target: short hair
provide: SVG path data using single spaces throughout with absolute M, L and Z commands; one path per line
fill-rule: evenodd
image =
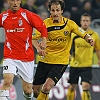
M 54 4 L 59 5 L 60 3 L 61 9 L 62 10 L 64 10 L 65 4 L 64 0 L 49 0 L 49 5 L 48 3 L 49 11 L 51 9 L 51 5 Z
M 85 13 L 81 15 L 81 19 L 79 20 L 81 20 L 83 16 L 89 17 L 91 21 L 91 16 L 87 13 Z

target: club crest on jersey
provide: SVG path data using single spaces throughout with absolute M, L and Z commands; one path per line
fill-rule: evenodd
M 64 31 L 64 35 L 67 36 L 69 32 L 68 31 Z
M 22 20 L 20 18 L 18 21 L 19 26 L 22 26 L 23 24 Z

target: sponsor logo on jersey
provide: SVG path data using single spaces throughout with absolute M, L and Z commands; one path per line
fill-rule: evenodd
M 23 24 L 23 23 L 21 19 L 21 17 L 18 21 L 19 26 L 22 26 Z
M 56 41 L 60 42 L 63 41 L 61 42 L 67 41 L 66 38 L 54 38 L 48 37 L 48 40 L 51 41 Z
M 66 36 L 70 33 L 68 31 L 64 31 L 64 35 Z
M 17 32 L 23 32 L 25 28 L 16 28 L 14 29 L 8 29 L 7 31 L 8 33 Z

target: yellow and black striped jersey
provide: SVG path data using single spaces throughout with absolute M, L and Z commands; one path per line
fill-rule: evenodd
M 81 29 L 75 22 L 69 19 L 62 17 L 62 21 L 59 23 L 54 23 L 52 17 L 49 17 L 51 18 L 46 18 L 48 19 L 44 20 L 45 25 L 46 23 L 46 27 L 48 31 L 47 45 L 46 50 L 47 53 L 45 57 L 41 57 L 41 61 L 46 63 L 53 64 L 68 64 L 69 62 L 69 57 L 71 45 L 71 33 L 73 32 L 80 36 L 84 38 L 84 37 L 86 34 L 86 32 Z M 33 35 L 32 38 L 35 39 L 39 39 L 41 35 L 40 34 L 37 30 L 36 30 Z
M 72 58 L 70 62 L 70 66 L 77 67 L 91 67 L 92 65 L 92 61 L 94 48 L 96 50 L 100 50 L 100 40 L 99 35 L 95 32 L 93 30 L 89 29 L 87 32 L 89 33 L 94 40 L 95 41 L 94 46 L 92 46 L 83 39 L 80 37 L 73 33 L 72 32 L 71 38 L 72 36 L 72 42 L 73 40 L 72 45 L 72 50 L 73 54 L 72 52 Z

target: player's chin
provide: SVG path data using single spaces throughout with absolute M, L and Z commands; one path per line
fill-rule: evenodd
M 13 7 L 12 10 L 14 11 L 16 11 L 20 8 L 18 7 Z

